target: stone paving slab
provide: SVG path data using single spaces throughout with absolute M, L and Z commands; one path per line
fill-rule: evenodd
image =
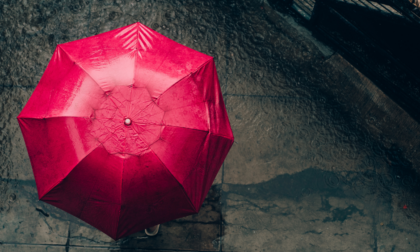
M 65 244 L 67 240 L 69 225 L 69 221 L 62 217 L 62 211 L 58 211 L 53 207 L 37 200 L 37 193 L 34 181 L 11 181 L 4 180 L 0 182 L 3 190 L 1 195 L 4 199 L 0 214 L 0 223 L 2 223 L 2 227 L 0 230 L 0 242 L 10 243 L 33 244 Z
M 108 248 L 88 247 L 74 247 L 70 246 L 68 251 L 71 252 L 101 252 L 105 251 L 118 252 L 190 252 L 192 251 L 184 250 L 158 250 L 152 249 L 154 250 L 142 249 L 133 249 L 113 248 Z M 200 251 L 193 251 L 196 252 L 202 252 Z
M 253 251 L 263 248 L 267 251 L 370 251 L 374 241 L 372 229 L 372 218 L 367 212 L 363 203 L 353 197 L 352 192 L 341 190 L 337 188 L 329 188 L 323 181 L 325 172 L 315 169 L 309 169 L 291 176 L 287 175 L 279 176 L 268 182 L 250 185 L 227 185 L 223 187 L 226 193 L 224 213 L 226 225 L 226 234 L 223 241 L 223 249 L 227 251 Z M 322 180 L 318 183 L 306 184 L 300 182 L 304 176 Z M 296 181 L 292 184 L 286 182 L 291 180 Z
M 0 119 L 0 125 L 3 125 L 1 133 L 2 137 L 0 140 L 0 173 L 2 178 L 25 180 L 32 180 L 34 179 L 28 155 L 24 141 L 18 125 L 18 122 L 16 118 L 29 98 L 35 88 L 17 88 L 6 89 L 0 92 L 0 111 L 2 111 Z
M 32 245 L 24 244 L 26 245 L 20 244 L 1 244 L 0 247 L 0 251 L 5 252 L 18 252 L 22 251 L 41 252 L 68 252 L 68 250 L 66 250 L 65 246 L 60 246 L 40 245 Z
M 143 231 L 118 241 L 114 241 L 106 235 L 80 220 L 59 209 L 38 200 L 35 181 L 2 180 L 1 185 L 3 189 L 1 196 L 5 199 L 1 202 L 6 202 L 0 210 L 0 222 L 3 226 L 0 230 L 0 244 L 22 244 L 31 245 L 43 244 L 52 246 L 57 245 L 83 246 L 109 248 L 123 248 L 132 249 L 136 248 L 192 250 L 203 251 L 219 251 L 218 239 L 221 231 L 220 196 L 218 186 L 213 186 L 205 201 L 199 214 L 185 217 L 168 223 L 164 223 L 158 236 L 151 238 L 146 237 Z
M 136 233 L 126 238 L 124 238 L 116 242 L 95 229 L 90 227 L 84 227 L 78 226 L 73 229 L 70 238 L 70 245 L 74 246 L 105 247 L 113 248 L 117 247 L 129 249 L 170 249 L 196 251 L 219 251 L 219 244 L 217 240 L 220 235 L 220 224 L 206 224 L 190 222 L 183 222 L 179 220 L 162 224 L 161 229 L 156 237 L 148 237 L 142 232 Z
M 305 83 L 312 81 L 310 72 L 314 65 L 322 62 L 333 54 L 332 49 L 321 43 L 311 35 L 310 31 L 295 22 L 291 17 L 275 11 L 266 1 L 250 1 L 246 3 L 250 8 L 243 10 L 241 18 L 235 19 L 233 14 L 232 29 L 238 29 L 231 32 L 229 39 L 230 45 L 227 52 L 226 59 L 228 63 L 228 69 L 226 94 L 233 94 L 277 96 L 289 96 L 293 97 L 307 95 L 309 90 Z
M 0 213 L 0 222 L 4 226 L 0 230 L 0 244 L 35 244 L 82 246 L 109 248 L 119 247 L 130 249 L 138 248 L 149 249 L 168 249 L 210 251 L 219 251 L 219 246 L 218 238 L 221 230 L 220 199 L 219 188 L 213 187 L 205 201 L 199 214 L 186 217 L 163 224 L 158 236 L 150 238 L 145 236 L 143 231 L 118 241 L 115 241 L 89 225 L 57 208 L 37 200 L 37 193 L 34 181 L 2 181 L 3 188 L 7 188 L 7 192 L 3 191 L 2 196 L 8 195 L 7 205 L 4 205 Z
M 113 248 L 118 247 L 126 249 L 169 249 L 203 251 L 219 251 L 219 245 L 218 238 L 220 237 L 221 227 L 220 191 L 219 186 L 213 186 L 203 204 L 201 211 L 197 214 L 178 219 L 167 223 L 163 223 L 159 234 L 155 237 L 147 237 L 143 231 L 134 234 L 128 237 L 115 241 L 96 229 L 88 225 L 76 220 L 70 226 L 69 242 L 70 246 L 82 246 L 107 248 Z
M 366 188 L 355 188 L 349 183 L 331 183 L 332 173 L 313 168 L 291 175 L 280 175 L 267 182 L 245 185 L 223 184 L 223 212 L 225 227 L 225 232 L 222 245 L 223 251 L 395 251 L 417 251 L 420 246 L 418 224 L 406 218 L 408 213 L 401 205 L 400 200 L 388 193 L 378 190 L 373 192 Z
M 235 143 L 225 162 L 222 198 L 224 223 L 224 235 L 222 239 L 222 251 L 299 251 L 415 251 L 420 245 L 415 238 L 419 235 L 419 220 L 415 213 L 417 205 L 409 174 L 397 175 L 401 168 L 395 168 L 384 158 L 386 150 L 368 136 L 348 127 L 345 122 L 336 117 L 331 117 L 334 107 L 325 107 L 322 100 L 303 102 L 299 99 L 285 99 L 281 97 L 253 96 L 249 95 L 227 95 L 226 102 L 235 138 Z M 406 204 L 412 204 L 414 213 L 402 207 Z
M 340 170 L 352 171 L 365 168 L 366 153 L 362 152 L 356 144 L 358 139 L 354 132 L 347 130 L 345 122 L 340 122 L 328 117 L 327 111 L 321 109 L 319 104 L 312 100 L 296 98 L 242 96 L 238 95 L 226 97 L 226 103 L 232 128 L 235 136 L 235 142 L 225 162 L 224 183 L 239 184 L 257 183 L 268 180 L 280 174 L 292 174 L 311 167 L 328 170 L 338 166 Z

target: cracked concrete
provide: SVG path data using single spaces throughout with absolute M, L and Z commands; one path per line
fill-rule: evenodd
M 142 0 L 105 0 L 19 1 L 5 0 L 0 3 L 0 142 L 0 251 L 69 251 L 73 252 L 96 251 L 351 251 L 419 251 L 420 198 L 419 193 L 419 125 L 372 83 L 339 55 L 313 37 L 311 33 L 285 13 L 276 12 L 265 1 L 251 0 L 242 1 Z M 36 86 L 57 44 L 100 33 L 139 21 L 172 39 L 214 57 L 227 108 L 235 137 L 235 142 L 199 214 L 164 223 L 158 237 L 148 238 L 141 232 L 116 242 L 89 225 L 52 206 L 39 201 L 29 160 L 16 118 Z

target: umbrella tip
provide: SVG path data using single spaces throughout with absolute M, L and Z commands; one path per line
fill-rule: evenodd
M 132 122 L 130 118 L 125 118 L 124 123 L 126 126 L 127 126 L 131 125 Z

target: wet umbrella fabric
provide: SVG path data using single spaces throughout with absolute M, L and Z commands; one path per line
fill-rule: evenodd
M 57 207 L 83 220 L 115 239 L 123 237 L 151 226 L 198 212 L 233 142 L 233 137 L 220 88 L 213 58 L 177 43 L 139 23 L 131 25 L 91 37 L 58 45 L 48 66 L 33 94 L 18 117 L 18 121 L 28 150 L 37 186 L 39 199 Z

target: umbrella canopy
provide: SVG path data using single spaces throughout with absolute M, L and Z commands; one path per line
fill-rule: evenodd
M 233 137 L 220 88 L 213 58 L 177 43 L 139 23 L 131 25 L 88 38 L 58 45 L 46 70 L 31 97 L 17 118 L 29 153 L 38 191 L 39 199 L 57 207 L 81 219 L 102 231 L 115 240 L 151 226 L 198 212 L 233 142 Z

